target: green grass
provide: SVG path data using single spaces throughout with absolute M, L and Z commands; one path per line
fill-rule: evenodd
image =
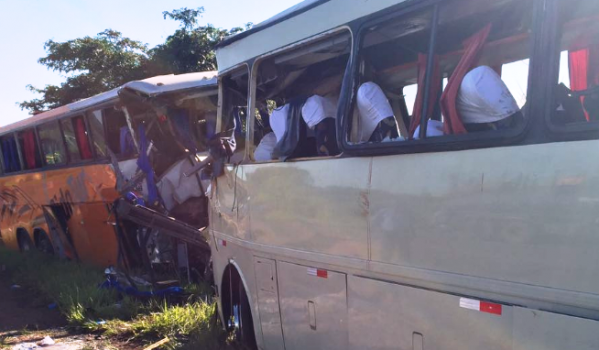
M 173 340 L 166 347 L 173 349 L 182 347 L 192 349 L 232 349 L 236 347 L 227 341 L 228 337 L 217 320 L 216 304 L 211 296 L 212 292 L 210 286 L 186 286 L 185 291 L 190 294 L 188 302 L 177 305 L 169 305 L 163 300 L 154 300 L 143 302 L 110 290 L 99 289 L 98 285 L 104 281 L 103 270 L 88 265 L 64 261 L 36 253 L 20 254 L 0 246 L 0 266 L 5 265 L 13 282 L 37 291 L 48 303 L 55 302 L 71 326 L 87 332 L 100 332 L 108 336 L 139 340 L 149 343 L 167 337 Z

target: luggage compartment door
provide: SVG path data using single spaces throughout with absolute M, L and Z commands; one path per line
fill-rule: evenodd
M 347 283 L 345 274 L 288 263 L 280 262 L 278 268 L 279 285 L 283 331 L 286 350 L 325 349 L 347 349 L 348 345 L 347 316 Z
M 263 258 L 255 257 L 254 262 L 256 281 L 258 293 L 258 305 L 264 348 L 267 349 L 284 349 L 284 345 L 279 304 L 278 287 L 275 261 Z

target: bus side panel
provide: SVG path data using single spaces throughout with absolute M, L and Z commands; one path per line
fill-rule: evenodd
M 0 230 L 2 230 L 3 240 L 7 247 L 17 250 L 19 246 L 17 235 L 18 229 L 22 229 L 27 232 L 32 243 L 34 239 L 33 233 L 34 229 L 39 227 L 44 228 L 45 224 L 43 217 L 43 213 L 39 205 L 47 200 L 43 177 L 42 173 L 31 173 L 4 177 L 0 181 L 0 200 L 2 205 L 0 210 L 1 222 Z
M 85 203 L 72 206 L 73 213 L 68 223 L 68 227 L 75 244 L 75 248 L 80 259 L 85 262 L 91 263 L 97 266 L 104 267 L 117 264 L 118 250 L 118 245 L 115 228 L 107 222 L 111 214 L 108 210 L 105 203 Z
M 401 266 L 525 284 L 599 295 L 599 255 L 594 247 L 599 246 L 597 231 L 597 216 L 599 212 L 599 147 L 599 141 L 584 141 L 495 148 L 452 152 L 375 157 L 372 170 L 371 213 L 372 260 Z
M 337 273 L 284 262 L 279 262 L 277 266 L 280 294 L 282 324 L 286 350 L 325 349 L 347 349 L 348 343 L 346 274 Z
M 211 203 L 212 214 L 210 218 L 210 226 L 213 231 L 226 234 L 240 239 L 249 240 L 248 220 L 240 220 L 240 213 L 243 218 L 243 212 L 246 207 L 247 195 L 243 195 L 244 191 L 240 191 L 241 183 L 243 180 L 243 167 L 239 166 L 238 167 L 226 166 L 223 176 L 219 177 L 213 185 Z
M 115 188 L 116 181 L 114 173 L 109 165 L 92 165 L 46 172 L 46 185 L 49 199 L 45 205 L 51 205 L 56 216 L 64 219 L 79 259 L 100 266 L 114 265 L 117 261 L 117 240 L 114 227 L 107 223 L 114 220 L 106 205 L 118 197 Z
M 466 299 L 456 296 L 353 276 L 348 276 L 349 326 L 349 349 L 359 350 L 364 349 L 390 350 L 403 349 L 467 349 L 508 350 L 512 348 L 512 332 L 513 312 L 510 306 L 501 306 L 501 315 L 488 313 L 462 307 L 475 304 L 475 300 Z
M 368 260 L 368 191 L 370 168 L 370 158 L 349 158 L 347 159 L 335 159 L 307 160 L 243 166 L 250 199 L 251 236 L 254 241 L 266 245 Z
M 285 349 L 282 332 L 281 315 L 279 305 L 278 284 L 275 260 L 256 257 L 254 260 L 254 267 L 256 279 L 257 295 L 257 300 L 264 347 L 266 349 Z
M 514 350 L 561 350 L 565 349 L 588 350 L 592 350 L 599 349 L 599 322 L 570 316 L 516 307 L 514 307 Z

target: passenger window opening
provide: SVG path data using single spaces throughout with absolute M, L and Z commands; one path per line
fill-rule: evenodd
M 337 144 L 336 126 L 337 110 L 343 75 L 348 63 L 351 46 L 351 36 L 344 31 L 317 40 L 299 45 L 292 49 L 273 56 L 262 59 L 258 64 L 256 79 L 256 106 L 254 142 L 257 146 L 253 154 L 254 161 L 263 162 L 311 157 L 326 157 L 335 156 L 340 153 Z
M 374 143 L 420 139 L 420 125 L 422 119 L 427 120 L 425 138 L 478 132 L 516 129 L 525 123 L 524 112 L 527 100 L 530 56 L 532 52 L 531 40 L 533 1 L 502 1 L 491 5 L 469 0 L 455 0 L 440 6 L 436 33 L 432 32 L 433 9 L 429 9 L 398 19 L 372 26 L 364 31 L 360 54 L 361 63 L 351 122 L 349 139 L 351 143 Z M 383 93 L 372 92 L 368 98 L 359 92 L 363 84 L 371 82 L 377 85 Z M 399 137 L 393 138 L 388 126 L 395 121 Z M 435 34 L 435 55 L 429 54 L 430 40 Z M 430 81 L 427 92 L 425 85 L 427 77 Z M 360 114 L 361 99 L 364 106 Z M 432 72 L 426 71 L 430 64 Z M 426 109 L 427 116 L 421 118 Z M 423 100 L 428 94 L 428 101 Z
M 17 134 L 24 162 L 25 170 L 31 170 L 41 168 L 43 164 L 42 165 L 41 153 L 37 139 L 36 132 L 34 128 L 30 128 L 22 131 Z
M 89 128 L 91 132 L 91 136 L 93 141 L 93 147 L 96 154 L 98 158 L 107 158 L 106 147 L 106 142 L 104 132 L 104 126 L 103 115 L 102 110 L 96 110 L 88 113 L 87 117 Z
M 11 173 L 21 171 L 22 169 L 20 157 L 20 152 L 16 141 L 15 134 L 11 133 L 0 137 L 0 142 L 1 142 L 4 170 L 5 173 Z
M 67 158 L 65 150 L 65 146 L 60 128 L 58 122 L 54 121 L 42 125 L 38 127 L 38 132 L 42 150 L 44 164 L 49 166 L 62 165 L 67 162 Z
M 227 149 L 227 153 L 232 153 L 228 160 L 229 164 L 238 164 L 244 161 L 245 156 L 246 138 L 246 133 L 248 129 L 247 120 L 248 105 L 249 79 L 248 69 L 244 67 L 233 71 L 226 76 L 221 78 L 221 86 L 222 92 L 221 99 L 220 130 L 221 140 L 223 140 L 223 145 Z
M 402 18 L 376 24 L 363 31 L 359 56 L 360 66 L 354 101 L 351 111 L 351 121 L 348 138 L 351 144 L 375 143 L 406 141 L 417 126 L 413 120 L 419 119 L 420 108 L 417 102 L 419 93 L 423 88 L 423 75 L 418 73 L 422 64 L 426 65 L 426 53 L 429 47 L 431 29 L 432 11 L 428 9 L 411 14 L 409 18 Z
M 466 17 L 456 11 L 459 0 L 441 6 L 441 15 L 439 21 L 437 53 L 439 58 L 441 77 L 447 77 L 448 81 L 439 101 L 444 119 L 443 124 L 444 134 L 463 134 L 477 132 L 514 129 L 524 124 L 524 109 L 527 98 L 530 56 L 532 52 L 531 37 L 534 1 L 504 1 L 492 5 L 474 4 L 467 0 L 462 4 L 471 7 L 473 12 Z
M 120 109 L 114 108 L 109 108 L 104 110 L 105 118 L 104 116 L 105 128 L 105 139 L 109 150 L 120 159 L 132 159 L 137 155 L 137 151 L 134 140 L 127 123 L 125 114 Z
M 87 128 L 83 116 L 76 116 L 78 117 L 69 118 L 61 120 L 61 125 L 65 141 L 70 162 L 75 163 L 93 159 L 93 155 L 90 143 Z
M 559 74 L 554 96 L 552 123 L 557 126 L 574 125 L 594 125 L 599 121 L 599 26 L 597 21 L 599 17 L 599 3 L 577 0 L 562 4 L 560 10 L 560 37 L 558 43 Z

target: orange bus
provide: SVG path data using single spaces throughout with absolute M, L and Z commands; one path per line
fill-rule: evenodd
M 119 253 L 142 252 L 130 249 L 137 241 L 137 236 L 131 236 L 131 226 L 118 221 L 113 209 L 114 202 L 125 195 L 124 191 L 143 200 L 149 197 L 148 176 L 140 176 L 141 141 L 146 143 L 144 153 L 152 170 L 152 185 L 163 208 L 165 202 L 171 211 L 191 198 L 177 201 L 177 188 L 173 188 L 173 177 L 182 176 L 181 162 L 201 160 L 207 115 L 215 114 L 217 90 L 216 72 L 161 76 L 129 83 L 117 89 L 40 114 L 19 122 L 0 128 L 0 242 L 12 249 L 24 251 L 37 249 L 63 257 L 102 266 L 117 265 Z M 173 145 L 173 135 L 180 139 L 193 136 L 192 143 Z M 122 241 L 117 233 L 119 228 L 123 228 L 129 241 Z M 193 130 L 181 130 L 181 120 Z M 185 181 L 177 181 L 174 186 L 183 186 Z M 197 193 L 194 197 L 202 197 L 205 193 Z M 175 125 L 175 116 L 180 117 Z M 181 135 L 177 134 L 177 124 Z

